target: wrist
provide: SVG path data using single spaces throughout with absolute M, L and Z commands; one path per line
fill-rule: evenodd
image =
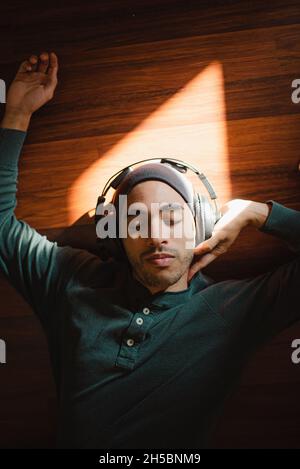
M 271 208 L 271 204 L 252 201 L 250 201 L 250 202 L 247 209 L 247 223 L 259 229 L 263 226 L 270 212 Z
M 28 129 L 31 117 L 31 114 L 28 113 L 23 111 L 18 108 L 15 108 L 10 106 L 6 106 L 6 108 L 4 116 L 1 123 L 1 127 L 3 128 L 7 128 L 25 131 Z

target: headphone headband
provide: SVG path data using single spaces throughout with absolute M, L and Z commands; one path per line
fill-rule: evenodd
M 131 164 L 127 166 L 120 170 L 109 178 L 104 187 L 102 191 L 101 197 L 105 197 L 106 194 L 110 188 L 116 189 L 122 181 L 131 170 L 132 167 L 138 164 L 148 161 L 158 161 L 163 164 L 169 164 L 180 172 L 182 173 L 186 173 L 188 168 L 195 173 L 201 181 L 205 187 L 211 199 L 214 203 L 217 217 L 220 218 L 219 213 L 219 208 L 217 204 L 217 196 L 212 186 L 206 176 L 196 168 L 190 164 L 178 159 L 170 158 L 148 158 Z

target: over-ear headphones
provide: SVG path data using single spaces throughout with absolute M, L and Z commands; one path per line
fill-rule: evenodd
M 193 191 L 192 200 L 196 234 L 195 239 L 196 245 L 211 237 L 214 226 L 221 216 L 217 200 L 217 196 L 212 186 L 205 175 L 196 168 L 189 164 L 177 159 L 169 158 L 148 158 L 150 159 L 141 160 L 126 167 L 117 172 L 108 180 L 103 189 L 101 194 L 98 198 L 96 207 L 94 220 L 96 225 L 104 216 L 109 224 L 109 217 L 115 216 L 109 209 L 108 205 L 105 205 L 106 200 L 105 195 L 111 187 L 116 191 L 110 203 L 116 205 L 114 197 L 120 187 L 121 184 L 126 182 L 126 178 L 128 174 L 132 173 L 132 167 L 141 163 L 150 161 L 159 163 L 181 173 L 186 173 L 188 169 L 194 172 L 204 185 L 209 195 L 209 198 L 203 194 Z M 96 228 L 96 236 L 99 247 L 99 257 L 105 261 L 111 257 L 120 261 L 127 261 L 127 257 L 122 243 L 118 236 L 102 238 L 98 236 Z M 158 177 L 148 177 L 148 179 L 161 179 Z M 147 180 L 146 176 L 141 180 Z M 141 168 L 145 167 L 144 164 Z

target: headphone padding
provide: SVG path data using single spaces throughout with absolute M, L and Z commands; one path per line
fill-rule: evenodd
M 202 194 L 196 193 L 195 196 L 195 214 L 196 236 L 196 245 L 211 237 L 212 233 L 215 223 L 215 217 L 213 209 L 211 204 L 206 196 Z

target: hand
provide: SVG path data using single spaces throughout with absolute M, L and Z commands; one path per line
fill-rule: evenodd
M 194 274 L 206 266 L 213 261 L 220 255 L 226 252 L 236 239 L 243 228 L 251 222 L 252 211 L 250 209 L 253 203 L 252 201 L 239 199 L 233 199 L 222 206 L 220 210 L 222 215 L 218 222 L 215 225 L 212 234 L 212 236 L 195 247 L 194 252 L 194 258 L 189 270 L 188 279 L 186 280 L 190 281 Z M 267 204 L 262 204 L 253 202 L 254 204 L 263 205 Z
M 33 54 L 29 59 L 22 62 L 15 77 L 8 90 L 6 102 L 6 113 L 11 114 L 21 114 L 24 116 L 29 116 L 53 97 L 54 91 L 57 85 L 57 80 L 58 62 L 56 54 L 52 52 L 49 54 L 45 52 L 38 57 Z

